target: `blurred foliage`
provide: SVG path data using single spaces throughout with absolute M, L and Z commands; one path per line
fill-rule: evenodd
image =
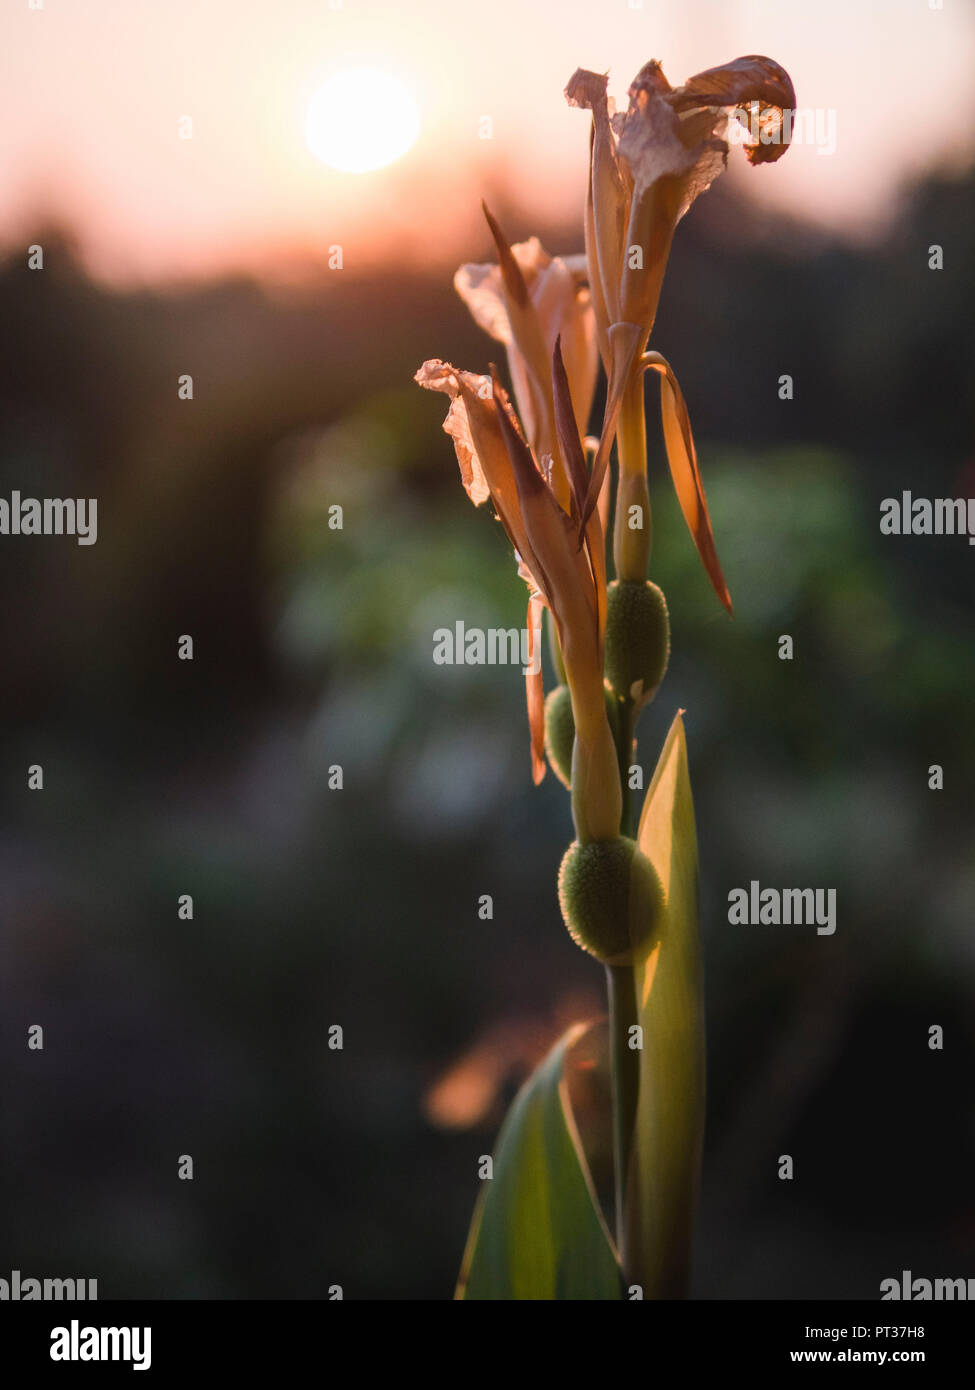
M 531 788 L 522 681 L 513 668 L 434 667 L 431 632 L 440 625 L 521 626 L 526 598 L 499 525 L 463 498 L 438 404 L 410 385 L 417 364 L 436 354 L 478 370 L 498 351 L 477 333 L 444 276 L 343 274 L 287 293 L 240 281 L 177 291 L 110 292 L 85 278 L 66 234 L 50 228 L 40 275 L 17 252 L 1 270 L 0 495 L 98 495 L 98 545 L 8 537 L 0 546 L 3 729 L 0 1025 L 4 1062 L 2 1263 L 29 1273 L 98 1277 L 101 1295 L 320 1297 L 337 1281 L 349 1297 L 449 1297 L 476 1188 L 476 1165 L 518 1080 L 579 1012 L 599 1012 L 601 979 L 560 925 L 553 878 L 570 830 L 567 800 L 553 779 Z M 825 243 L 801 226 L 768 228 L 719 187 L 681 224 L 655 335 L 687 395 L 735 621 L 717 607 L 671 496 L 650 393 L 653 576 L 668 594 L 673 630 L 672 668 L 639 733 L 648 774 L 676 708 L 685 715 L 702 860 L 710 1103 L 696 1292 L 704 1296 L 876 1296 L 880 1279 L 905 1268 L 962 1275 L 972 1233 L 974 896 L 971 551 L 962 539 L 879 536 L 879 500 L 906 487 L 933 498 L 974 492 L 975 180 L 925 184 L 882 246 Z M 797 928 L 728 928 L 727 892 L 751 881 L 838 889 L 839 928 L 830 939 Z M 444 1110 L 424 1098 L 462 1058 L 478 1103 Z M 538 229 L 553 250 L 576 249 L 565 228 L 510 227 L 512 236 Z M 497 1036 L 504 1065 L 486 1068 L 479 1039 Z M 796 1156 L 796 1182 L 776 1180 L 778 1154 Z M 44 764 L 44 793 L 26 791 L 26 765 Z M 26 1027 L 45 1025 L 44 1053 L 26 1051 Z M 946 244 L 946 270 L 928 271 L 927 246 Z M 178 1154 L 195 1156 L 195 1181 L 176 1181 Z M 195 400 L 176 401 L 177 376 L 194 374 Z M 927 791 L 928 766 L 945 765 L 945 791 Z M 175 659 L 182 632 L 194 634 L 194 662 Z M 795 375 L 796 400 L 777 400 L 781 373 Z M 945 1052 L 928 1052 L 930 1024 L 945 1027 Z M 177 920 L 179 894 L 194 894 L 194 920 Z M 345 1027 L 344 1051 L 327 1049 L 329 1024 Z M 494 921 L 477 920 L 480 894 L 494 895 Z M 778 660 L 780 634 L 794 637 L 795 660 Z M 327 787 L 333 763 L 346 770 L 342 792 Z

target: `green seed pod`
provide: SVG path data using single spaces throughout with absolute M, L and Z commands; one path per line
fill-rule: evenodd
M 662 681 L 668 663 L 670 647 L 670 631 L 667 604 L 662 590 L 650 581 L 617 581 L 609 585 L 605 649 L 605 675 L 611 685 L 620 697 L 650 695 Z
M 571 843 L 561 863 L 558 882 L 560 903 L 563 917 L 570 934 L 579 946 L 607 965 L 631 964 L 634 949 L 643 945 L 658 928 L 664 903 L 662 886 L 654 867 L 632 839 L 620 837 L 613 840 Z
M 559 685 L 551 691 L 545 700 L 545 746 L 550 766 L 557 777 L 568 788 L 571 784 L 571 764 L 574 739 L 574 723 L 569 688 L 565 685 Z
M 545 701 L 545 745 L 549 763 L 554 773 L 567 789 L 571 787 L 571 771 L 575 729 L 569 688 L 565 685 L 559 685 L 550 692 Z M 611 692 L 606 691 L 607 716 L 615 740 L 618 725 L 617 700 Z

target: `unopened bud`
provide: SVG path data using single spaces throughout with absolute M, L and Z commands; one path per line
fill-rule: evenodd
M 654 867 L 632 839 L 620 837 L 612 840 L 573 843 L 566 852 L 559 871 L 559 897 L 563 917 L 570 934 L 579 946 L 605 964 L 620 965 L 632 963 L 635 951 L 646 944 L 659 925 L 664 903 L 662 886 Z
M 550 766 L 557 777 L 567 789 L 571 787 L 571 774 L 575 727 L 569 688 L 565 685 L 559 685 L 550 692 L 545 701 L 545 746 Z M 606 701 L 607 717 L 615 740 L 618 724 L 618 701 L 611 691 L 606 691 Z
M 667 604 L 662 590 L 650 581 L 617 581 L 609 585 L 605 646 L 605 672 L 607 680 L 620 697 L 642 698 L 651 695 L 663 679 L 668 663 L 670 647 L 670 631 Z

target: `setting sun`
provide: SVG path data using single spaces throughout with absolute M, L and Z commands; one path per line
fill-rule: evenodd
M 324 163 L 337 170 L 354 173 L 366 172 L 386 166 L 405 154 L 415 142 L 420 128 L 419 113 L 413 96 L 402 82 L 387 73 L 371 68 L 354 68 L 335 74 L 316 91 L 309 104 L 306 121 L 306 140 L 309 150 Z

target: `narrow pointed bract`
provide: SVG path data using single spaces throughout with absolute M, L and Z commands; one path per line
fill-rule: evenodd
M 553 354 L 552 369 L 556 429 L 560 442 L 572 493 L 573 509 L 577 515 L 581 515 L 588 486 L 588 474 L 582 442 L 579 436 L 570 388 L 561 349 L 561 338 L 557 338 Z
M 583 443 L 578 434 L 568 378 L 561 352 L 561 342 L 556 339 L 552 370 L 556 425 L 572 491 L 573 516 L 580 519 L 585 511 L 589 479 Z M 597 601 L 597 632 L 601 642 L 606 620 L 606 566 L 603 517 L 597 512 L 592 512 L 585 521 L 585 540 L 589 562 L 592 570 Z

